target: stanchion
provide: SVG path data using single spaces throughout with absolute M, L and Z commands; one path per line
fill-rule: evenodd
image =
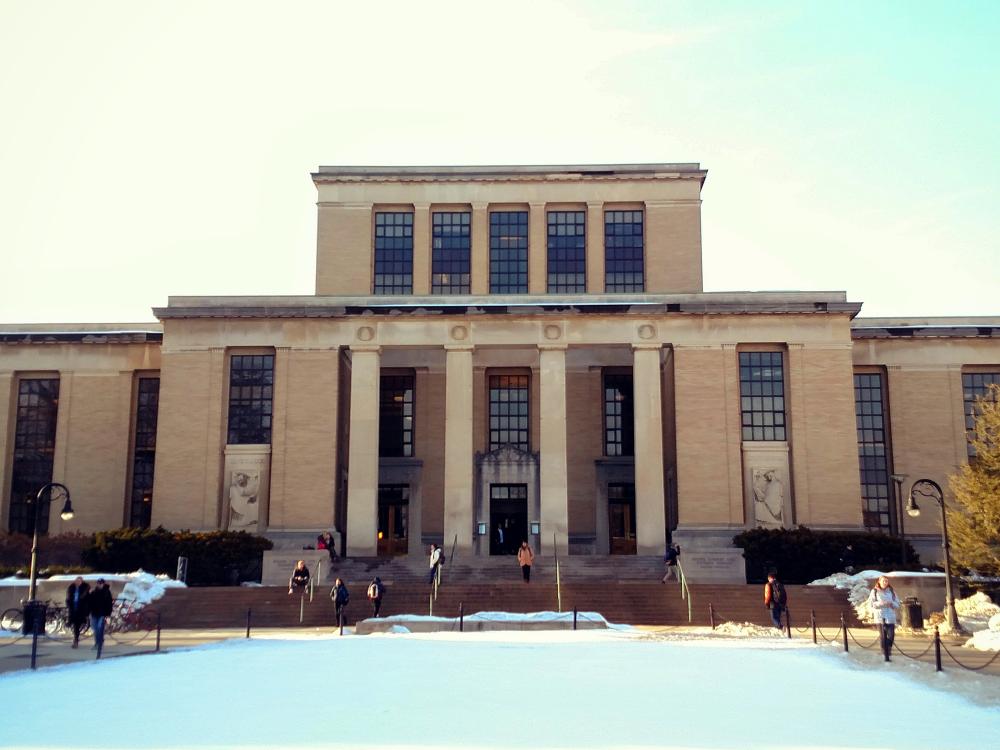
M 305 596 L 304 591 L 300 597 L 300 610 L 299 621 L 301 625 L 304 620 L 304 606 Z
M 44 614 L 43 618 L 39 618 L 36 616 L 33 624 L 32 633 L 32 642 L 30 666 L 32 670 L 36 670 L 37 650 L 37 644 L 39 633 L 39 620 L 44 619 Z
M 936 671 L 941 672 L 942 670 L 941 643 L 939 630 L 938 626 L 935 626 L 934 637 L 935 657 Z
M 792 626 L 790 614 L 790 610 L 786 607 L 785 610 L 785 614 L 787 634 L 787 638 L 792 639 Z
M 709 616 L 711 628 L 713 631 L 716 627 L 713 604 L 709 603 Z
M 344 623 L 344 615 L 342 611 L 339 617 L 339 635 L 343 637 Z
M 160 651 L 161 634 L 161 628 L 162 614 L 159 612 L 157 612 L 156 639 L 155 651 L 158 652 Z
M 246 615 L 246 638 L 248 639 L 250 638 L 251 624 L 251 616 L 252 610 L 248 607 Z M 301 617 L 300 620 L 301 623 Z
M 577 630 L 578 608 L 577 606 L 574 606 L 573 613 L 573 631 Z
M 459 627 L 460 632 L 464 632 L 464 602 L 460 602 Z
M 818 643 L 817 638 L 817 631 L 815 610 L 811 610 L 810 615 L 811 624 L 812 630 L 812 636 L 814 645 Z
M 849 651 L 848 634 L 845 616 L 841 612 L 841 628 L 843 632 L 843 637 L 844 651 L 847 652 Z

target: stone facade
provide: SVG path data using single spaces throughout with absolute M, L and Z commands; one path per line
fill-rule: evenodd
M 882 374 L 887 425 L 884 470 L 940 482 L 966 458 L 963 374 L 1000 372 L 1000 320 L 879 321 L 856 318 L 861 307 L 839 292 L 705 293 L 702 289 L 700 190 L 707 173 L 695 164 L 584 167 L 434 168 L 321 168 L 313 177 L 318 193 L 316 295 L 299 297 L 173 297 L 155 312 L 161 323 L 135 326 L 0 326 L 0 485 L 4 529 L 17 517 L 13 474 L 27 466 L 17 443 L 21 383 L 36 377 L 59 378 L 49 479 L 69 485 L 78 514 L 68 525 L 53 517 L 49 530 L 96 530 L 135 522 L 136 378 L 160 377 L 150 522 L 170 528 L 249 528 L 268 535 L 287 550 L 310 543 L 325 528 L 336 532 L 338 548 L 353 556 L 422 555 L 428 542 L 445 542 L 473 555 L 497 554 L 501 532 L 527 536 L 538 553 L 661 555 L 668 538 L 681 543 L 694 580 L 738 579 L 742 564 L 730 538 L 754 525 L 849 529 L 880 523 L 895 533 L 895 503 L 862 497 L 854 375 Z M 492 293 L 501 242 L 492 215 L 523 211 L 521 290 Z M 403 291 L 377 295 L 386 272 L 376 256 L 386 213 L 403 215 L 411 247 L 402 251 Z M 578 216 L 583 234 L 572 263 L 580 285 L 574 293 L 547 291 L 563 271 L 550 213 Z M 620 265 L 608 216 L 635 216 L 630 272 L 642 279 L 630 292 L 612 291 L 605 283 Z M 452 238 L 434 217 L 467 215 L 467 257 L 446 268 Z M 934 558 L 935 518 L 926 513 L 906 532 Z M 469 279 L 461 294 L 432 294 L 435 283 L 452 283 L 451 273 Z M 399 393 L 380 387 L 387 375 L 401 376 Z M 746 426 L 780 424 L 780 431 L 756 434 Z

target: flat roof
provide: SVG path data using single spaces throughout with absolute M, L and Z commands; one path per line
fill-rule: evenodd
M 855 318 L 852 322 L 852 338 L 858 339 L 961 338 L 980 337 L 991 338 L 1000 338 L 1000 316 L 936 316 L 931 317 L 861 318 Z
M 404 179 L 437 178 L 464 179 L 471 180 L 504 177 L 567 179 L 649 177 L 675 177 L 683 175 L 697 176 L 703 183 L 708 171 L 696 163 L 588 164 L 548 165 L 444 165 L 406 166 L 374 165 L 320 166 L 312 176 L 314 181 L 343 179 L 388 178 L 396 177 Z

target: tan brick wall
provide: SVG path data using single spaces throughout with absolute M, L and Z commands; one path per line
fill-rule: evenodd
M 277 349 L 275 388 L 282 387 L 284 394 L 281 405 L 275 403 L 271 474 L 269 528 L 330 528 L 333 524 L 336 442 L 338 412 L 339 358 L 337 350 L 311 351 Z
M 428 534 L 443 534 L 444 512 L 444 451 L 446 378 L 444 372 L 429 372 L 425 370 L 417 372 L 416 394 L 415 457 L 422 459 L 422 531 Z M 411 544 L 419 544 L 421 540 L 411 540 Z
M 702 273 L 700 204 L 696 202 L 677 204 L 646 203 L 646 244 L 645 253 L 646 293 L 670 293 L 701 292 L 703 288 Z
M 223 436 L 224 352 L 220 350 L 164 353 L 162 362 L 152 523 L 171 529 L 218 529 L 219 500 L 221 489 Z
M 318 210 L 316 279 L 316 294 L 321 295 L 366 295 L 371 293 L 373 247 L 372 226 L 373 218 L 371 206 L 341 206 L 319 205 Z
M 567 371 L 567 444 L 569 527 L 570 534 L 595 534 L 596 475 L 595 460 L 602 456 L 602 415 L 601 372 L 598 368 L 585 372 Z

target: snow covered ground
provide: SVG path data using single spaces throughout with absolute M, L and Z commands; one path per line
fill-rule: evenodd
M 311 634 L 271 639 L 237 640 L 185 651 L 64 666 L 0 676 L 0 748 L 257 748 L 577 748 L 820 749 L 928 748 L 954 750 L 993 748 L 1000 736 L 1000 703 L 972 702 L 952 690 L 964 676 L 935 673 L 929 665 L 860 664 L 837 650 L 779 637 L 743 637 L 737 628 L 733 635 L 622 630 L 413 634 L 341 637 Z

